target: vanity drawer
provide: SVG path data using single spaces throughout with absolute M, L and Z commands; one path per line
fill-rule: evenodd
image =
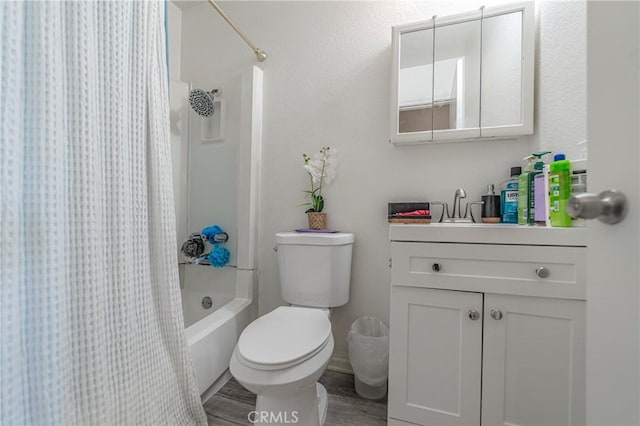
M 466 291 L 586 300 L 585 274 L 586 264 L 586 247 L 538 246 L 483 244 L 419 243 L 393 241 L 391 245 L 392 265 L 392 286 L 411 286 Z

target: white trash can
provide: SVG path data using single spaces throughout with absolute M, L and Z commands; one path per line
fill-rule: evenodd
M 355 389 L 358 395 L 368 399 L 381 399 L 386 395 L 387 389 L 389 353 L 389 327 L 381 321 L 373 317 L 366 316 L 359 318 L 353 322 L 347 337 L 348 355 L 354 374 Z

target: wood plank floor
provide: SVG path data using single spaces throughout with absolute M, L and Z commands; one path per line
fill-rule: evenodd
M 327 418 L 324 426 L 367 426 L 386 425 L 387 407 L 386 399 L 379 401 L 373 401 L 361 398 L 355 393 L 352 375 L 348 374 L 326 371 L 320 380 L 327 390 L 329 400 Z M 255 396 L 243 388 L 235 379 L 231 379 L 223 388 L 207 401 L 204 404 L 210 426 L 250 425 L 247 415 L 255 408 Z

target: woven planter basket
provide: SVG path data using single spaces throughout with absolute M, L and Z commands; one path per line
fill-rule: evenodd
M 327 213 L 323 212 L 307 212 L 308 218 L 309 229 L 327 229 Z

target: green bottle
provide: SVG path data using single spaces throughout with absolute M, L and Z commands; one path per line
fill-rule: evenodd
M 528 162 L 518 179 L 518 218 L 517 223 L 523 225 L 528 224 L 529 212 L 529 203 L 528 199 L 529 193 L 529 176 L 533 167 L 533 161 L 536 157 L 534 155 L 530 155 L 522 159 Z
M 551 226 L 556 227 L 572 227 L 572 219 L 568 214 L 566 208 L 568 200 L 571 194 L 571 180 L 570 161 L 566 160 L 564 154 L 556 154 L 553 161 L 550 165 L 550 170 L 549 177 L 550 183 L 549 187 L 550 191 L 550 210 Z

